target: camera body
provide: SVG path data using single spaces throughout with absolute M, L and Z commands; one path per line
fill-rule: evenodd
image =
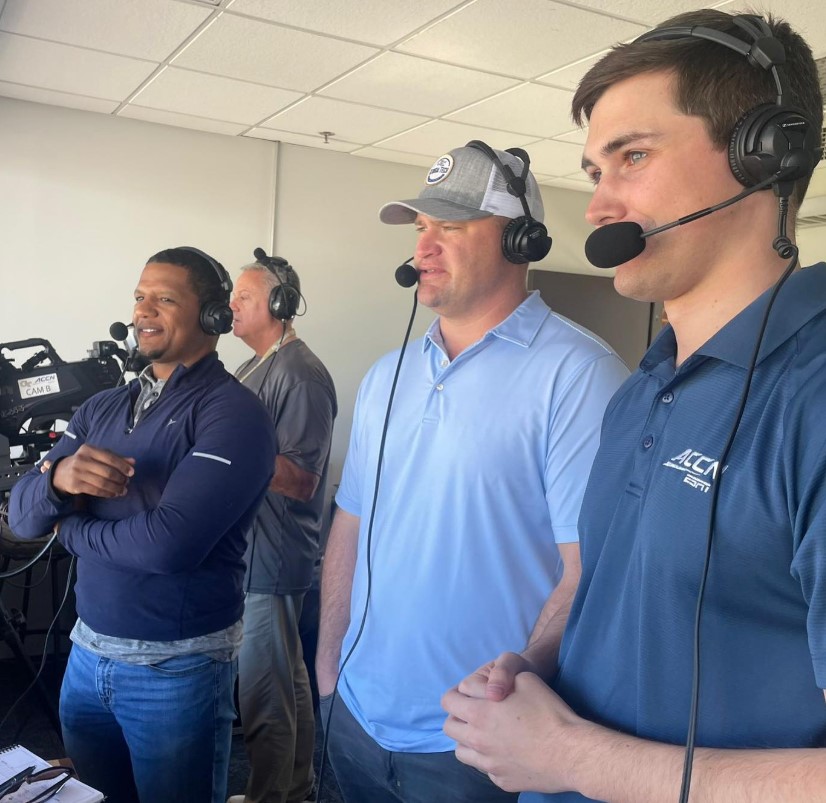
M 74 362 L 67 362 L 60 358 L 49 340 L 35 338 L 0 344 L 0 497 L 5 496 L 20 476 L 31 468 L 42 452 L 49 450 L 57 441 L 62 433 L 55 428 L 58 421 L 68 421 L 83 402 L 97 392 L 117 385 L 123 372 L 122 366 L 115 357 L 122 357 L 122 352 L 113 341 L 96 341 L 88 358 Z M 19 367 L 4 352 L 40 348 Z M 22 457 L 11 458 L 11 447 L 22 447 Z

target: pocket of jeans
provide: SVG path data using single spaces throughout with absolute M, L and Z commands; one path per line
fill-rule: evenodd
M 180 677 L 197 674 L 206 671 L 215 666 L 216 660 L 204 654 L 175 656 L 160 662 L 147 665 L 150 669 L 159 674 L 170 677 Z

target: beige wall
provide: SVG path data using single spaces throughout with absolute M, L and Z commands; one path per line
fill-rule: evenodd
M 412 302 L 412 291 L 399 288 L 392 279 L 395 267 L 414 252 L 413 227 L 380 225 L 376 212 L 385 201 L 416 196 L 421 186 L 424 168 L 353 157 L 339 152 L 225 136 L 0 98 L 0 342 L 36 337 L 47 337 L 65 360 L 81 359 L 94 340 L 107 339 L 110 322 L 130 319 L 132 290 L 145 259 L 161 248 L 187 243 L 213 253 L 235 276 L 257 245 L 288 258 L 299 272 L 310 309 L 297 323 L 298 331 L 327 364 L 339 390 L 340 409 L 333 447 L 331 481 L 337 483 L 346 448 L 357 386 L 367 368 L 381 354 L 400 345 Z M 590 230 L 583 220 L 589 194 L 542 187 L 553 248 L 539 269 L 608 275 L 587 265 L 581 248 Z M 826 228 L 804 230 L 799 236 L 804 265 L 826 254 Z M 231 370 L 248 354 L 244 344 L 226 335 L 218 349 Z M 421 334 L 431 319 L 430 311 L 421 308 L 413 334 Z
M 396 267 L 413 253 L 414 234 L 411 226 L 387 226 L 378 222 L 378 208 L 386 201 L 418 195 L 424 168 L 353 157 L 342 153 L 201 132 L 0 98 L 0 271 L 0 343 L 32 337 L 47 337 L 65 360 L 80 360 L 94 341 L 108 338 L 108 326 L 115 320 L 129 321 L 132 291 L 145 258 L 163 248 L 187 243 L 212 253 L 235 275 L 258 245 L 288 258 L 299 273 L 309 305 L 307 315 L 296 322 L 298 331 L 329 367 L 338 388 L 340 407 L 333 448 L 331 479 L 337 483 L 346 448 L 357 385 L 376 357 L 400 345 L 412 303 L 412 291 L 399 288 L 392 277 Z M 555 241 L 550 256 L 539 267 L 588 272 L 581 248 L 589 229 L 582 220 L 588 195 L 543 187 L 548 224 Z M 228 368 L 234 368 L 247 354 L 244 344 L 226 335 L 218 349 Z M 421 308 L 413 334 L 421 334 L 433 316 Z
M 810 265 L 816 262 L 826 260 L 826 226 L 815 227 L 802 229 L 797 233 L 797 241 L 800 251 L 800 261 L 803 266 Z

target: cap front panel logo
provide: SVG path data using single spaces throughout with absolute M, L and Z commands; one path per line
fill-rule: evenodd
M 428 172 L 425 183 L 429 186 L 437 184 L 445 179 L 450 173 L 453 167 L 454 161 L 452 156 L 448 154 L 441 157 L 435 162 Z

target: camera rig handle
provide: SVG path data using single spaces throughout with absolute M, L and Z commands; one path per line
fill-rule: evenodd
M 0 352 L 4 350 L 12 351 L 41 346 L 43 350 L 27 360 L 19 370 L 26 371 L 30 370 L 41 363 L 44 359 L 48 358 L 53 366 L 63 365 L 65 362 L 57 353 L 52 345 L 48 340 L 40 338 L 32 338 L 24 340 L 10 342 L 0 344 Z

